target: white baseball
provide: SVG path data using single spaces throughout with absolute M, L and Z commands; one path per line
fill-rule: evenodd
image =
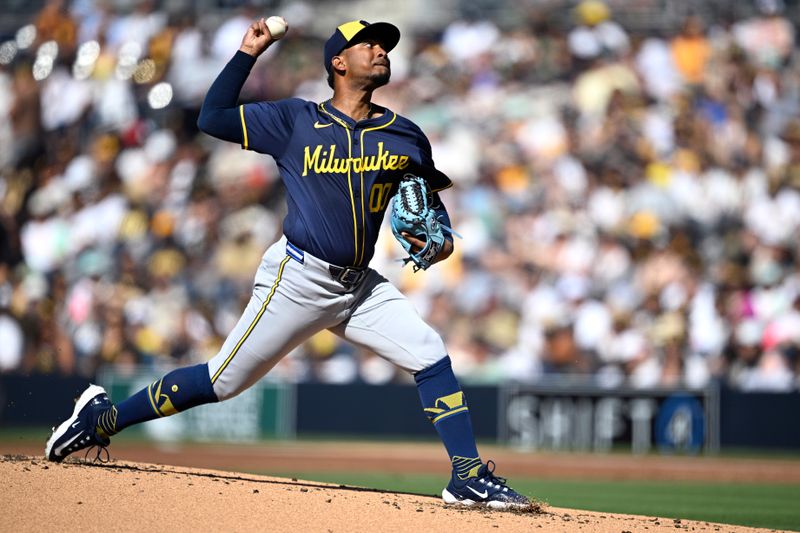
M 266 24 L 272 38 L 276 40 L 281 39 L 285 35 L 288 26 L 286 22 L 282 17 L 278 16 L 271 16 L 266 20 Z

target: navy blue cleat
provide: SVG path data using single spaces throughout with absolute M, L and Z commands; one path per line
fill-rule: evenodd
M 93 446 L 104 448 L 110 444 L 110 440 L 107 436 L 98 434 L 96 426 L 100 414 L 113 407 L 104 389 L 96 385 L 90 385 L 81 395 L 77 401 L 71 417 L 66 420 L 55 429 L 46 444 L 45 453 L 46 458 L 51 461 L 60 462 L 69 455 L 77 451 Z
M 494 475 L 495 463 L 490 460 L 479 468 L 476 478 L 472 477 L 465 480 L 458 479 L 454 472 L 448 485 L 442 492 L 443 501 L 447 504 L 454 504 L 466 506 L 483 505 L 496 509 L 517 508 L 523 508 L 531 505 L 530 500 L 507 486 L 505 479 Z

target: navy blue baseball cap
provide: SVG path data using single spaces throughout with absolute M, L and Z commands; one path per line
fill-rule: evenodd
M 361 20 L 357 20 L 345 23 L 337 27 L 333 34 L 327 41 L 324 48 L 324 62 L 327 73 L 331 73 L 331 60 L 343 50 L 353 44 L 367 38 L 373 38 L 379 41 L 387 53 L 396 46 L 400 38 L 400 30 L 395 26 L 386 22 L 371 23 Z

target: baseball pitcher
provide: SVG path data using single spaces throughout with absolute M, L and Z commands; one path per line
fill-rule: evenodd
M 108 446 L 111 436 L 131 425 L 233 397 L 259 380 L 285 355 L 316 332 L 328 330 L 383 357 L 414 376 L 424 411 L 438 432 L 452 462 L 452 476 L 442 495 L 447 504 L 517 507 L 530 504 L 528 499 L 508 487 L 504 479 L 495 475 L 493 461 L 482 462 L 476 447 L 468 408 L 441 337 L 421 318 L 407 298 L 369 265 L 386 208 L 392 202 L 392 228 L 417 269 L 425 269 L 453 253 L 453 239 L 448 214 L 437 193 L 453 183 L 434 167 L 429 140 L 413 122 L 371 102 L 373 91 L 389 82 L 391 65 L 388 54 L 399 42 L 400 32 L 393 24 L 352 21 L 338 26 L 324 46 L 324 64 L 333 93 L 331 99 L 317 104 L 296 98 L 237 105 L 239 93 L 259 55 L 275 42 L 263 18 L 250 25 L 239 49 L 208 90 L 197 124 L 204 133 L 274 157 L 285 185 L 288 208 L 281 239 L 268 248 L 257 271 L 251 300 L 217 355 L 207 363 L 174 370 L 126 400 L 112 405 L 103 388 L 92 384 L 79 398 L 72 416 L 55 430 L 46 445 L 46 458 L 58 462 L 75 451 L 92 446 Z

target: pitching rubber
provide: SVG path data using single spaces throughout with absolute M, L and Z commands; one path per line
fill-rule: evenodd
M 94 398 L 99 395 L 105 393 L 105 388 L 91 384 L 81 395 L 76 403 L 71 417 L 58 426 L 46 443 L 45 454 L 46 459 L 50 459 L 50 453 L 55 443 L 67 430 L 76 419 L 81 410 Z

